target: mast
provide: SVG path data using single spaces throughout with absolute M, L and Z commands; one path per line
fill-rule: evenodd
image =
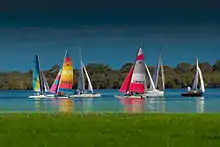
M 84 90 L 83 91 L 85 94 L 85 83 L 83 69 L 82 57 L 81 52 L 81 47 L 79 47 L 79 53 L 80 67 L 79 80 L 78 85 L 78 89 Z
M 37 53 L 37 62 L 39 70 L 39 74 L 40 84 L 40 89 L 43 94 L 44 94 L 43 86 L 43 82 L 41 70 L 40 65 L 39 55 Z
M 162 89 L 165 90 L 165 83 L 164 70 L 162 60 L 162 54 L 160 54 L 160 59 L 161 65 L 161 69 L 162 83 Z

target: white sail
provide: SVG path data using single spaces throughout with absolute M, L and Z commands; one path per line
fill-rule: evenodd
M 196 67 L 196 72 L 193 83 L 192 89 L 197 90 L 198 82 L 198 64 Z
M 47 81 L 42 71 L 41 74 L 43 79 L 44 87 L 45 92 L 48 92 L 50 89 Z
M 88 82 L 88 91 L 89 89 L 92 93 L 93 92 L 93 88 L 91 82 L 91 81 L 88 74 L 86 69 L 84 65 L 83 64 L 83 68 L 85 72 Z
M 157 87 L 159 75 L 159 71 L 161 66 L 161 61 L 160 56 L 159 56 L 156 68 L 155 69 L 153 76 L 153 80 L 155 87 L 156 89 Z M 152 89 L 152 85 L 151 84 L 150 89 Z
M 150 79 L 150 83 L 153 91 L 154 90 L 156 89 L 152 78 L 148 68 L 146 64 L 145 65 L 148 75 L 149 79 Z
M 205 92 L 204 82 L 201 70 L 198 66 L 198 71 L 200 79 L 201 87 L 200 88 L 202 92 Z
M 160 60 L 161 62 L 161 68 L 162 82 L 162 89 L 165 90 L 165 81 L 164 70 L 162 62 L 162 60 Z

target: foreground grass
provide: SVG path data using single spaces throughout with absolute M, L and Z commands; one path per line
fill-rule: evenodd
M 220 114 L 90 114 L 84 115 L 76 114 L 78 115 L 68 114 L 36 114 L 0 114 L 0 147 L 41 147 L 45 146 L 52 147 L 66 147 L 64 146 L 79 147 L 95 146 L 106 147 L 143 147 L 141 146 L 160 147 L 168 146 L 177 147 L 220 147 Z

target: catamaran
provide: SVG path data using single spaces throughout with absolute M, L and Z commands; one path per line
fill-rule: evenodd
M 129 72 L 120 89 L 120 92 L 125 94 L 124 96 L 116 95 L 114 96 L 117 98 L 144 98 L 143 94 L 145 93 L 146 85 L 146 76 L 144 60 L 144 55 L 141 48 L 139 48 L 135 62 L 134 66 L 132 66 Z
M 39 55 L 36 55 L 35 58 L 34 62 L 33 75 L 32 74 L 33 78 L 32 85 L 34 93 L 34 95 L 32 96 L 27 97 L 29 98 L 46 98 L 46 92 L 50 91 L 49 90 L 49 86 L 45 77 L 43 73 L 40 68 L 39 57 Z
M 51 93 L 54 93 L 50 95 L 47 95 L 47 97 L 58 98 L 69 98 L 69 96 L 65 94 L 64 95 L 64 91 L 73 89 L 72 88 L 73 82 L 73 69 L 71 57 L 69 55 L 67 50 L 64 58 L 63 65 L 56 77 L 50 90 Z
M 198 64 L 198 59 L 197 57 L 196 66 L 196 70 L 195 77 L 193 82 L 192 91 L 190 87 L 188 87 L 188 91 L 184 93 L 180 94 L 183 96 L 192 97 L 200 97 L 204 95 L 202 94 L 206 91 L 205 90 L 204 82 L 201 70 Z M 200 89 L 198 89 L 198 79 L 200 79 Z
M 148 75 L 148 76 L 150 80 L 150 89 L 146 89 L 146 90 L 145 94 L 142 94 L 146 97 L 162 97 L 164 96 L 165 84 L 164 71 L 162 61 L 161 55 L 159 55 L 159 56 L 156 68 L 154 72 L 153 79 L 152 78 L 148 68 L 146 64 L 145 65 Z M 160 90 L 158 86 L 159 74 L 160 69 L 161 69 L 162 85 L 162 89 Z
M 86 98 L 86 97 L 90 98 L 97 97 L 101 97 L 101 94 L 97 92 L 94 92 L 92 84 L 89 76 L 85 66 L 82 61 L 81 52 L 80 55 L 80 64 L 81 66 L 79 75 L 79 79 L 78 86 L 77 90 L 74 95 L 70 95 L 71 98 Z M 85 84 L 84 73 L 85 72 L 87 80 L 88 80 L 88 91 L 92 92 L 91 93 L 87 93 L 85 88 Z

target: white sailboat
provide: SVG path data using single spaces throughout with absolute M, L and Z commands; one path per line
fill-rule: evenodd
M 80 70 L 80 74 L 79 79 L 78 86 L 77 90 L 74 95 L 69 95 L 70 98 L 88 98 L 101 97 L 101 94 L 97 92 L 94 92 L 92 84 L 89 76 L 85 66 L 82 61 L 81 54 L 80 52 L 80 63 L 81 67 Z M 85 88 L 85 84 L 84 73 L 85 72 L 86 77 L 88 81 L 88 91 Z M 87 93 L 89 91 L 91 93 Z
M 197 59 L 196 66 L 196 70 L 195 77 L 193 82 L 192 91 L 190 87 L 188 87 L 188 91 L 184 93 L 180 94 L 183 96 L 192 97 L 200 97 L 204 95 L 202 94 L 206 91 L 205 90 L 204 82 L 201 70 L 198 63 L 198 57 Z M 200 78 L 200 89 L 198 89 L 198 84 Z
M 149 79 L 150 79 L 150 89 L 146 89 L 146 90 L 145 94 L 142 94 L 146 97 L 162 97 L 164 96 L 165 84 L 164 70 L 163 67 L 161 55 L 160 55 L 158 59 L 157 65 L 153 76 L 153 80 L 152 78 L 148 68 L 146 64 L 145 65 Z M 159 76 L 159 72 L 161 68 L 162 85 L 162 89 L 160 91 L 158 85 Z
M 27 97 L 30 98 L 46 98 L 46 92 L 50 91 L 49 90 L 49 86 L 45 77 L 43 73 L 40 68 L 39 57 L 37 54 L 35 57 L 33 72 L 33 78 L 32 85 L 34 93 L 34 95 Z

